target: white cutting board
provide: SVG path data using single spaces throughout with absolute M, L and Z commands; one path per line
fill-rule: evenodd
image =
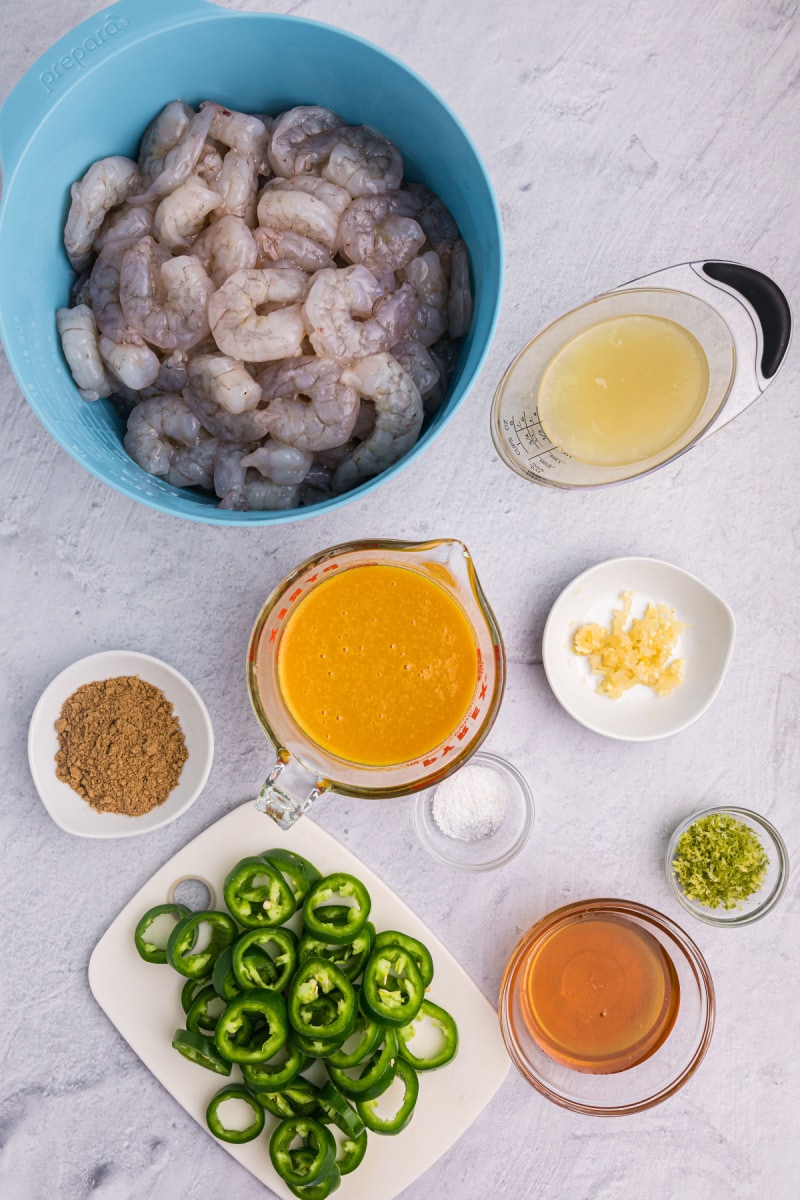
M 201 877 L 216 888 L 217 907 L 222 907 L 222 884 L 227 873 L 240 858 L 280 845 L 305 855 L 325 874 L 340 870 L 358 876 L 369 889 L 373 905 L 370 918 L 378 929 L 399 929 L 425 942 L 432 954 L 436 971 L 428 996 L 453 1014 L 459 1027 L 459 1051 L 453 1063 L 437 1071 L 420 1073 L 419 1099 L 410 1126 L 395 1138 L 370 1133 L 367 1153 L 359 1169 L 343 1178 L 336 1200 L 391 1200 L 421 1176 L 469 1127 L 505 1079 L 511 1064 L 500 1035 L 497 1013 L 455 959 L 416 916 L 381 880 L 329 834 L 305 816 L 288 832 L 282 832 L 247 802 L 212 825 L 169 860 L 125 907 L 96 946 L 89 964 L 89 980 L 93 995 L 117 1029 L 159 1081 L 206 1131 L 205 1112 L 208 1102 L 221 1087 L 240 1078 L 235 1066 L 229 1080 L 187 1061 L 170 1045 L 175 1030 L 185 1025 L 180 1000 L 182 979 L 170 968 L 141 961 L 134 946 L 134 929 L 141 915 L 152 906 L 166 902 L 171 885 L 184 877 Z M 267 1140 L 276 1122 L 268 1113 L 264 1135 L 241 1146 L 217 1143 L 281 1198 L 293 1200 L 292 1194 L 275 1173 L 268 1157 Z

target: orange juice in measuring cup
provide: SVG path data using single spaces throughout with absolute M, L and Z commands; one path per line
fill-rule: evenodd
M 408 795 L 437 782 L 463 764 L 485 739 L 499 708 L 505 680 L 505 658 L 501 635 L 478 582 L 467 547 L 455 540 L 420 543 L 366 541 L 338 546 L 303 563 L 278 587 L 262 608 L 251 636 L 247 667 L 248 687 L 254 710 L 278 757 L 256 805 L 287 829 L 326 790 L 368 798 Z

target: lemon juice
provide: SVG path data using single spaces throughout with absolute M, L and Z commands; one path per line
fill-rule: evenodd
M 666 450 L 684 434 L 700 412 L 707 393 L 709 377 L 708 361 L 701 345 L 686 328 L 667 318 L 649 315 L 625 315 L 597 323 L 574 337 L 556 353 L 544 370 L 538 391 L 538 412 L 541 425 L 552 443 L 580 462 L 602 466 L 621 466 L 643 461 Z

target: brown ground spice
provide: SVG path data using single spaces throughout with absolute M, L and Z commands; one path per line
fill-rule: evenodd
M 59 740 L 59 750 L 55 758 L 58 778 L 67 783 L 95 809 L 133 816 L 141 815 L 164 802 L 178 782 L 182 767 L 188 756 L 184 736 L 171 704 L 161 690 L 134 675 L 98 681 L 81 686 L 65 701 L 55 726 Z

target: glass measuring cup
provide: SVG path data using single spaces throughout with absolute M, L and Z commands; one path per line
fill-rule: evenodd
M 324 793 L 331 792 L 371 799 L 408 795 L 439 782 L 458 768 L 480 747 L 496 718 L 505 685 L 505 651 L 498 625 L 482 591 L 467 547 L 457 540 L 438 540 L 419 543 L 373 540 L 337 545 L 303 562 L 272 592 L 258 615 L 250 639 L 247 662 L 247 686 L 253 710 L 276 754 L 276 762 L 259 794 L 255 807 L 271 816 L 283 829 L 289 828 Z M 422 757 L 393 766 L 369 766 L 338 758 L 312 741 L 294 721 L 283 698 L 278 679 L 278 654 L 287 622 L 304 597 L 334 573 L 375 563 L 409 568 L 436 582 L 456 601 L 469 622 L 477 653 L 477 682 L 465 717 L 452 734 Z
M 782 363 L 791 338 L 792 320 L 787 300 L 775 282 L 763 274 L 737 263 L 707 261 L 681 264 L 629 282 L 562 315 L 534 336 L 511 363 L 497 388 L 492 407 L 491 428 L 495 448 L 505 464 L 522 477 L 546 486 L 568 489 L 604 486 L 641 476 L 675 459 L 704 437 L 730 421 L 760 396 Z M 618 466 L 596 466 L 575 460 L 549 439 L 540 421 L 537 404 L 540 381 L 550 361 L 567 342 L 602 321 L 630 315 L 650 315 L 669 319 L 688 330 L 702 346 L 709 365 L 709 382 L 704 402 L 693 421 L 676 440 L 658 453 L 634 463 Z

